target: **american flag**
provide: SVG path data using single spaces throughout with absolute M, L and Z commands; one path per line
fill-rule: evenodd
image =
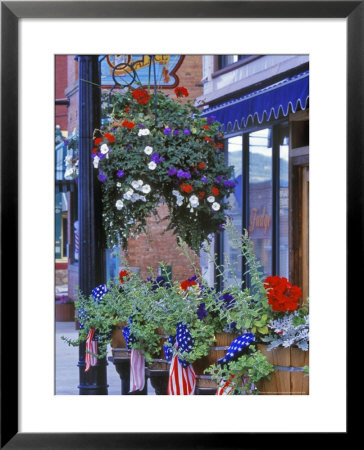
M 97 360 L 96 356 L 90 354 L 92 353 L 97 355 L 98 346 L 97 341 L 94 341 L 93 339 L 95 331 L 94 329 L 91 329 L 88 334 L 86 341 L 86 348 L 85 361 L 86 365 L 85 372 L 89 370 L 91 366 L 95 366 L 97 362 Z
M 132 349 L 131 353 L 130 366 L 130 391 L 128 392 L 133 392 L 137 390 L 143 391 L 145 383 L 145 360 L 144 353 L 138 350 Z
M 245 333 L 232 341 L 227 351 L 225 356 L 217 361 L 217 364 L 227 364 L 242 355 L 244 351 L 248 346 L 255 338 L 253 334 L 249 333 Z M 233 380 L 234 376 L 233 374 L 228 380 L 221 380 L 219 386 L 217 390 L 216 395 L 226 395 L 233 394 L 236 384 Z M 243 385 L 249 382 L 249 379 L 245 377 L 243 381 Z
M 239 357 L 244 351 L 247 347 L 254 339 L 254 335 L 250 333 L 245 333 L 232 341 L 224 357 L 219 359 L 216 364 L 224 364 L 229 362 Z
M 168 385 L 168 395 L 193 395 L 195 390 L 196 382 L 196 376 L 193 368 L 191 364 L 184 360 L 176 354 L 175 354 L 172 359 L 170 370 Z M 182 353 L 188 353 L 192 350 L 193 344 L 193 340 L 190 332 L 187 326 L 180 321 L 177 325 L 176 340 L 175 349 L 181 349 Z
M 216 395 L 228 395 L 233 393 L 234 392 L 235 384 L 233 381 L 234 375 L 230 375 L 232 376 L 227 381 L 221 380 L 219 386 L 217 390 Z
M 175 336 L 169 336 L 168 339 L 168 343 L 171 345 L 167 345 L 165 343 L 163 347 L 164 348 L 164 352 L 166 361 L 171 361 L 173 354 L 173 345 L 174 345 L 176 340 Z
M 96 302 L 99 304 L 104 295 L 108 292 L 109 292 L 109 290 L 106 285 L 105 283 L 94 288 L 91 293 Z
M 177 355 L 175 354 L 172 359 L 168 383 L 168 395 L 193 395 L 195 390 L 196 382 L 196 377 L 192 365 L 190 365 L 186 368 L 183 367 L 179 361 Z

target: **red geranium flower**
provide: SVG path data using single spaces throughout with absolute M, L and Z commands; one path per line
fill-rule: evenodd
M 302 292 L 300 288 L 291 284 L 285 277 L 273 276 L 265 278 L 264 284 L 267 291 L 268 299 L 268 304 L 271 305 L 273 311 L 279 311 L 283 312 L 296 310 L 298 306 L 298 299 L 302 296 Z
M 195 281 L 191 281 L 187 279 L 182 282 L 181 282 L 180 286 L 185 292 L 188 288 L 188 287 L 192 286 L 197 285 L 197 282 Z
M 116 138 L 112 135 L 110 133 L 106 133 L 105 132 L 104 137 L 106 137 L 109 142 L 112 143 L 116 141 Z
M 92 154 L 93 153 L 94 154 L 98 152 L 99 149 L 97 147 L 93 148 Z
M 146 89 L 138 88 L 139 89 L 135 89 L 132 93 L 133 98 L 140 104 L 147 104 L 149 101 L 151 97 Z
M 212 193 L 215 197 L 219 195 L 220 192 L 218 188 L 214 187 L 213 186 L 211 190 L 212 192 Z
M 206 136 L 204 138 L 206 142 L 209 142 L 207 143 L 211 142 L 211 138 Z
M 205 169 L 206 168 L 206 164 L 204 162 L 200 162 L 198 165 L 198 168 L 201 169 Z
M 129 106 L 125 108 L 126 113 L 129 114 L 130 110 L 130 107 Z
M 189 94 L 188 90 L 185 88 L 181 86 L 182 87 L 176 87 L 174 90 L 177 97 L 183 97 L 183 96 L 187 97 Z
M 208 130 L 211 128 L 207 125 L 205 125 L 204 124 L 203 129 Z
M 121 270 L 119 273 L 119 278 L 120 284 L 124 284 L 125 281 L 126 280 L 128 279 L 127 277 L 129 276 L 131 272 L 125 270 Z M 124 279 L 125 277 L 125 280 Z
M 97 145 L 103 142 L 103 138 L 99 137 L 100 138 L 96 138 L 94 141 L 94 144 Z
M 127 128 L 130 129 L 134 128 L 135 126 L 135 124 L 134 123 L 127 120 L 124 120 L 122 124 L 122 126 Z
M 180 186 L 181 190 L 187 193 L 191 193 L 193 191 L 193 187 L 191 185 L 184 183 L 183 182 Z
M 204 198 L 205 196 L 205 192 L 204 191 L 200 191 L 198 196 L 200 200 Z

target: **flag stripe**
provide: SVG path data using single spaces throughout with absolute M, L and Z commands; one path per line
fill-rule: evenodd
M 169 378 L 168 383 L 168 395 L 193 395 L 195 390 L 196 378 L 194 370 L 191 364 L 186 368 L 182 367 L 178 359 L 177 355 L 174 355 L 172 359 Z
M 94 334 L 95 330 L 94 329 L 90 329 L 86 341 L 86 346 L 85 361 L 86 365 L 85 372 L 86 372 L 90 369 L 91 365 L 96 365 L 91 363 L 91 356 L 90 352 L 92 352 L 92 341 Z
M 138 350 L 132 349 L 131 353 L 130 368 L 130 391 L 128 392 L 133 392 L 137 390 L 143 390 L 145 385 L 145 358 L 143 352 Z

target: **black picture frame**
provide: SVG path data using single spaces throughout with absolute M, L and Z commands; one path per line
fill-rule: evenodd
M 240 433 L 142 433 L 138 434 L 122 433 L 18 433 L 18 354 L 17 326 L 18 306 L 15 300 L 18 296 L 18 126 L 18 22 L 20 18 L 110 18 L 114 17 L 135 18 L 324 18 L 347 18 L 347 73 L 348 77 L 347 94 L 347 284 L 347 300 L 354 291 L 355 285 L 363 276 L 363 198 L 364 112 L 364 1 L 198 1 L 186 3 L 182 1 L 165 2 L 161 1 L 141 1 L 89 2 L 85 9 L 85 2 L 6 1 L 1 3 L 1 280 L 1 448 L 12 449 L 88 449 L 119 448 L 132 449 L 148 447 L 155 448 L 252 448 L 257 446 L 257 439 L 250 432 L 242 437 Z M 264 437 L 268 443 L 270 436 L 266 433 Z M 10 346 L 8 335 L 12 336 Z M 259 436 L 259 448 L 262 441 Z M 348 433 L 341 433 L 346 438 Z

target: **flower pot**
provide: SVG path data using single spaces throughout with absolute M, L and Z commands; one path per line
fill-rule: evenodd
M 215 335 L 216 341 L 215 346 L 211 346 L 207 356 L 201 358 L 193 363 L 193 367 L 196 375 L 203 375 L 205 369 L 211 365 L 216 364 L 218 359 L 224 357 L 229 346 L 232 341 L 239 336 L 239 334 L 233 333 L 222 332 Z
M 56 303 L 55 313 L 57 322 L 71 322 L 75 320 L 75 307 L 73 303 Z
M 304 351 L 294 346 L 286 348 L 279 347 L 270 351 L 267 350 L 268 344 L 258 344 L 257 349 L 261 351 L 266 357 L 268 362 L 274 365 L 274 371 L 269 375 L 270 379 L 267 376 L 258 382 L 258 388 L 261 394 L 266 395 L 309 395 L 309 378 L 306 373 L 302 371 L 302 367 L 309 364 L 309 351 Z
M 111 345 L 111 347 L 117 349 L 125 348 L 127 347 L 125 339 L 122 332 L 123 328 L 128 324 L 125 322 L 121 322 L 112 328 Z

